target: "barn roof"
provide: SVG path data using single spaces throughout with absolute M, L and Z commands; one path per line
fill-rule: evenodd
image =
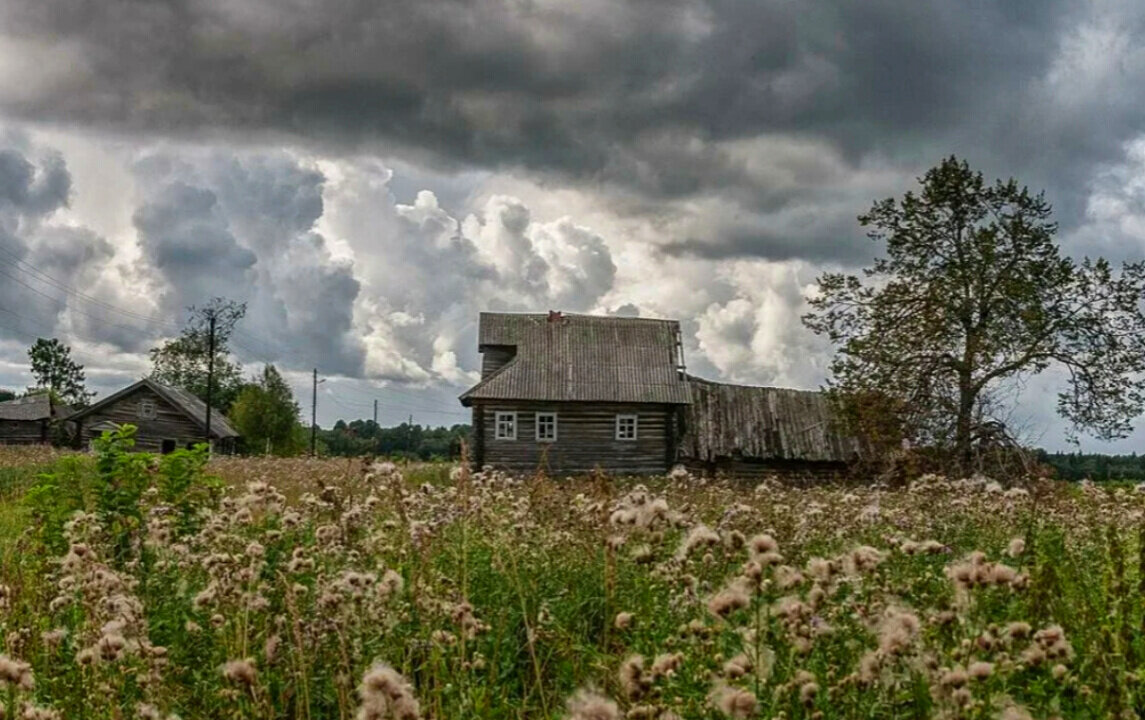
M 746 459 L 845 462 L 852 460 L 858 449 L 857 441 L 840 432 L 827 396 L 823 392 L 718 383 L 688 376 L 692 401 L 685 411 L 685 434 L 681 443 L 681 453 L 686 457 L 707 462 L 722 458 L 741 457 Z
M 185 390 L 160 383 L 150 378 L 145 378 L 115 393 L 72 415 L 70 419 L 79 419 L 97 410 L 113 404 L 142 387 L 147 387 L 183 413 L 204 429 L 206 424 L 206 404 L 196 396 Z M 238 437 L 239 433 L 233 428 L 222 412 L 214 407 L 211 419 L 211 435 L 216 438 Z
M 52 407 L 50 397 L 47 393 L 39 393 L 16 399 L 0 402 L 0 420 L 19 421 L 38 421 L 50 419 L 52 415 Z
M 478 342 L 481 349 L 491 346 L 516 346 L 516 357 L 461 396 L 462 404 L 469 405 L 474 399 L 503 399 L 553 401 L 581 401 L 686 404 L 690 401 L 688 384 L 683 380 L 678 321 L 608 316 L 492 313 L 481 313 Z

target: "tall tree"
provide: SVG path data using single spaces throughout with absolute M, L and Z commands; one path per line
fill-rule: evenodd
M 296 455 L 305 445 L 300 434 L 299 407 L 289 386 L 273 365 L 266 365 L 260 376 L 241 390 L 231 409 L 230 418 L 243 438 L 247 448 L 253 452 L 263 452 L 265 448 L 275 455 Z
M 821 275 L 805 324 L 838 344 L 829 385 L 838 398 L 879 396 L 901 410 L 904 426 L 921 441 L 950 446 L 964 469 L 968 469 L 977 428 L 1007 405 L 1003 391 L 1015 381 L 1058 367 L 1066 385 L 1057 397 L 1057 410 L 1075 429 L 1106 440 L 1125 436 L 1145 406 L 1145 324 L 1141 303 L 1145 289 L 1145 263 L 1126 263 L 1116 272 L 1105 259 L 1075 261 L 1062 255 L 1054 239 L 1057 228 L 1044 194 L 1033 194 L 1013 180 L 989 184 L 965 162 L 951 156 L 924 175 L 919 192 L 875 203 L 859 220 L 887 252 L 860 276 L 835 273 Z
M 4 389 L 0 389 L 0 402 L 15 399 L 17 395 L 14 391 Z
M 231 357 L 228 343 L 238 321 L 245 315 L 246 304 L 215 297 L 206 305 L 188 307 L 189 317 L 180 335 L 157 348 L 152 348 L 149 353 L 152 365 L 151 377 L 159 382 L 185 389 L 203 400 L 207 401 L 207 383 L 211 356 L 210 319 L 214 316 L 214 372 L 212 405 L 227 413 L 243 386 L 241 363 Z
M 36 390 L 45 390 L 64 403 L 81 406 L 95 395 L 86 390 L 84 366 L 72 360 L 69 347 L 55 338 L 50 339 L 38 338 L 28 351 Z

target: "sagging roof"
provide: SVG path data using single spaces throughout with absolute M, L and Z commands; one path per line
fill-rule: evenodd
M 462 404 L 469 406 L 474 399 L 499 399 L 553 401 L 580 401 L 685 404 L 690 402 L 688 383 L 683 378 L 678 322 L 671 320 L 566 314 L 541 314 L 481 313 L 479 329 L 479 349 L 494 346 L 516 346 L 516 355 L 509 363 L 483 380 L 461 396 Z
M 186 415 L 205 430 L 206 422 L 206 404 L 196 396 L 185 390 L 163 384 L 149 378 L 145 378 L 119 391 L 72 415 L 70 419 L 79 419 L 116 402 L 143 387 L 147 387 Z M 230 424 L 222 412 L 215 408 L 211 412 L 211 435 L 217 439 L 238 437 L 239 433 Z
M 16 399 L 0 402 L 0 420 L 19 421 L 39 421 L 51 419 L 54 415 L 50 397 L 47 393 L 39 393 Z
M 850 462 L 858 451 L 858 443 L 840 431 L 834 419 L 834 413 L 826 395 L 822 392 L 718 383 L 688 375 L 692 402 L 685 410 L 685 432 L 680 448 L 683 456 L 706 462 L 713 462 L 722 458 L 741 457 L 746 459 Z

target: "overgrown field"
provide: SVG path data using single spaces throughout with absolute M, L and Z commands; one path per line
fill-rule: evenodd
M 1140 542 L 1145 495 L 1136 489 L 1046 484 L 1005 488 L 986 480 L 922 479 L 908 489 L 804 488 L 701 482 L 685 475 L 637 480 L 511 478 L 431 466 L 409 469 L 341 461 L 206 460 L 186 451 L 161 459 L 127 454 L 114 438 L 97 457 L 0 454 L 0 632 L 0 700 L 8 717 L 121 718 L 620 718 L 1138 718 L 1145 700 L 1145 546 Z

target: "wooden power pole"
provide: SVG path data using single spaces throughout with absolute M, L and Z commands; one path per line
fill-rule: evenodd
M 211 446 L 211 419 L 213 399 L 213 381 L 215 354 L 216 312 L 212 310 L 209 316 L 208 366 L 206 393 L 205 428 L 205 440 L 209 449 Z
M 312 406 L 312 419 L 310 451 L 312 457 L 316 457 L 316 432 L 317 428 L 316 421 L 316 414 L 317 392 L 318 376 L 317 367 L 313 371 Z

